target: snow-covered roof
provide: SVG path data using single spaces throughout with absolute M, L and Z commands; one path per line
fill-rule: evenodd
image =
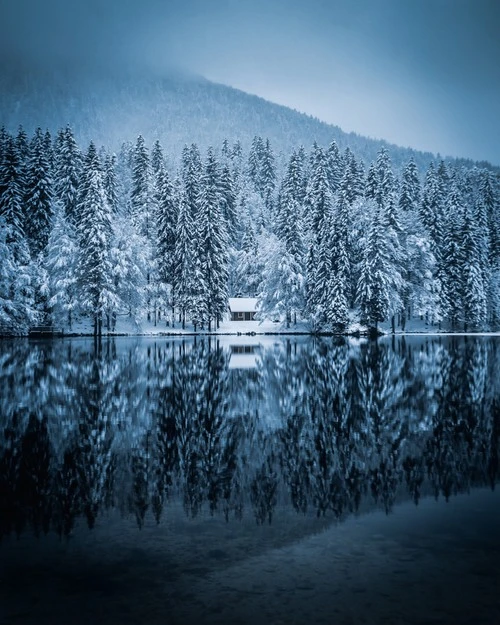
M 257 306 L 258 298 L 248 298 L 229 298 L 229 307 L 232 312 L 257 312 Z

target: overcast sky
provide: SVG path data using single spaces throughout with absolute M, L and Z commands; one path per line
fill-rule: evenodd
M 177 66 L 319 117 L 350 131 L 441 154 L 486 159 L 500 166 L 500 0 L 285 0 L 0 0 L 0 53 L 3 64 L 22 57 L 27 64 L 53 64 L 63 57 L 72 64 L 140 65 L 156 67 Z

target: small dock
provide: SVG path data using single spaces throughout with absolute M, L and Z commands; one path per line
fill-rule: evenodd
M 28 338 L 49 338 L 65 336 L 63 330 L 50 325 L 40 325 L 38 326 L 33 326 L 29 329 L 28 334 Z

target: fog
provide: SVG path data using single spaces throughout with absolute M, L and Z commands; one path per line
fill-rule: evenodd
M 0 0 L 0 20 L 3 25 L 0 52 L 2 66 L 42 69 L 62 64 L 78 71 L 83 67 L 163 71 L 173 67 L 193 72 L 319 117 L 350 131 L 441 154 L 486 159 L 500 165 L 500 124 L 497 117 L 500 98 L 500 4 L 495 0 L 311 0 L 302 3 L 295 0 L 142 0 Z

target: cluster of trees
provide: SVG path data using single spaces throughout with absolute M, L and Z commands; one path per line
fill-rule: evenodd
M 203 158 L 196 144 L 184 148 L 179 169 L 169 168 L 158 140 L 149 151 L 141 135 L 134 144 L 124 144 L 118 156 L 90 144 L 82 154 L 69 126 L 54 138 L 38 129 L 30 140 L 21 128 L 16 136 L 0 131 L 0 323 L 22 331 L 40 319 L 70 328 L 76 316 L 92 318 L 95 334 L 114 329 L 118 315 L 170 324 L 190 322 L 197 329 L 213 329 L 225 317 L 229 296 L 258 296 L 261 316 L 280 317 L 289 325 L 305 319 L 313 331 L 345 332 L 354 316 L 371 327 L 388 320 L 404 328 L 407 320 L 416 315 L 433 324 L 446 323 L 452 329 L 498 328 L 500 320 L 500 213 L 498 201 L 498 177 L 488 169 L 450 167 L 444 162 L 430 164 L 423 181 L 413 160 L 395 173 L 387 150 L 382 148 L 367 170 L 348 148 L 342 154 L 334 141 L 326 150 L 315 144 L 308 155 L 302 146 L 287 157 L 275 155 L 269 141 L 256 136 L 247 155 L 239 142 L 209 149 Z
M 115 506 L 135 517 L 140 528 L 149 513 L 159 522 L 170 501 L 182 500 L 187 515 L 195 516 L 206 508 L 229 519 L 249 514 L 259 523 L 272 522 L 279 501 L 297 511 L 342 518 L 362 507 L 378 506 L 388 512 L 402 495 L 415 501 L 428 494 L 447 498 L 476 486 L 495 486 L 499 479 L 500 413 L 497 375 L 500 353 L 495 341 L 454 340 L 414 344 L 369 342 L 355 348 L 347 342 L 289 342 L 262 351 L 258 369 L 230 369 L 228 353 L 213 341 L 181 342 L 129 346 L 120 353 L 111 341 L 89 352 L 83 344 L 55 343 L 22 346 L 1 358 L 3 374 L 0 385 L 0 536 L 29 529 L 70 534 L 78 518 L 85 518 L 91 528 L 105 509 Z

